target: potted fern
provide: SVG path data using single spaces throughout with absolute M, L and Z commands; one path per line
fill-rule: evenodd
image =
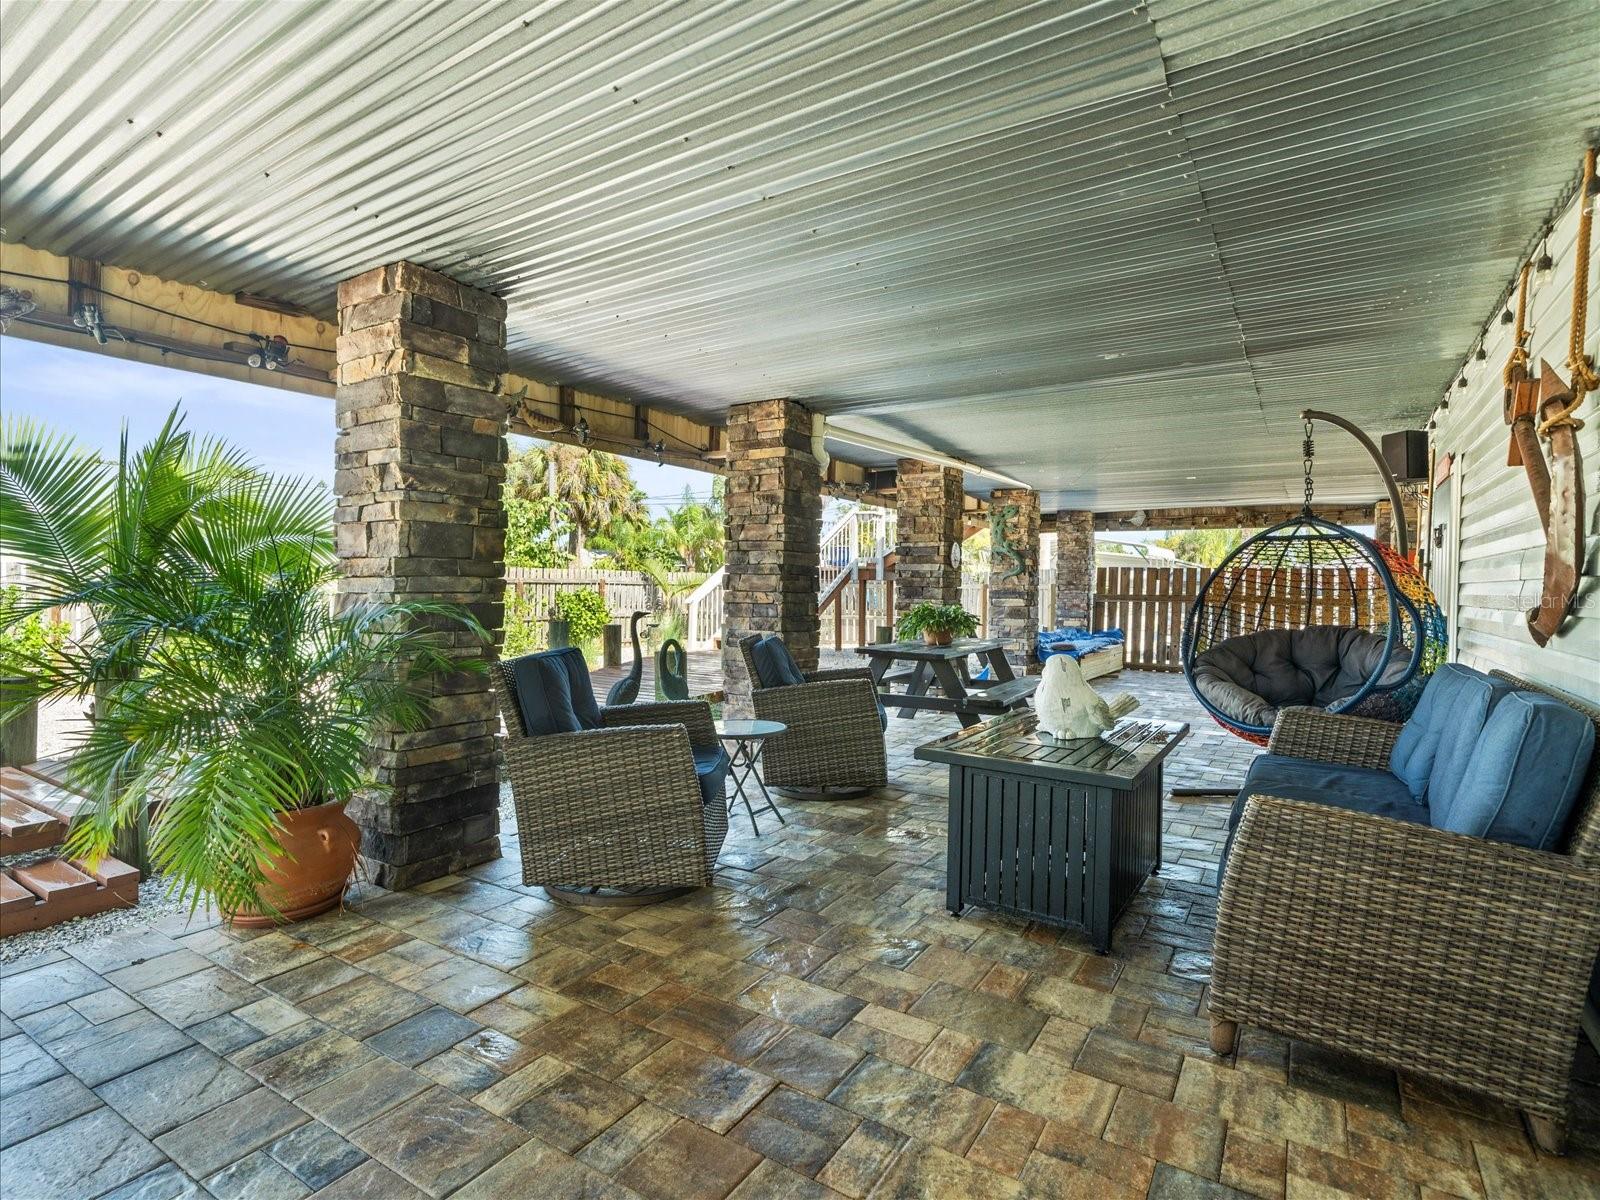
M 462 626 L 486 636 L 462 609 L 429 603 L 358 603 L 335 608 L 331 500 L 319 482 L 271 477 L 222 444 L 199 441 L 183 430 L 176 410 L 152 442 L 109 463 L 29 422 L 8 421 L 0 433 L 0 551 L 25 561 L 40 584 L 33 607 L 84 603 L 92 614 L 92 631 L 51 658 L 31 663 L 24 681 L 29 698 L 95 696 L 95 720 L 72 748 L 71 781 L 93 800 L 68 837 L 67 853 L 96 861 L 148 821 L 148 858 L 192 908 L 205 900 L 238 924 L 262 924 L 311 915 L 338 904 L 354 866 L 360 834 L 343 807 L 365 781 L 368 750 L 380 729 L 421 727 L 434 683 L 465 666 L 448 651 L 448 631 Z
M 924 601 L 911 606 L 898 621 L 898 635 L 903 639 L 910 640 L 920 637 L 927 645 L 948 646 L 955 637 L 971 637 L 977 632 L 978 618 L 958 604 L 943 605 Z

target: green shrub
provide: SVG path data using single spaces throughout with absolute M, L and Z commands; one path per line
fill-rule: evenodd
M 64 644 L 70 628 L 65 622 L 48 622 L 41 613 L 24 616 L 19 615 L 22 605 L 22 593 L 19 587 L 0 588 L 0 678 L 32 673 L 51 658 Z
M 604 597 L 596 589 L 585 588 L 558 592 L 553 605 L 558 617 L 568 622 L 570 640 L 573 645 L 583 647 L 598 640 L 611 617 Z
M 547 629 L 543 613 L 539 612 L 533 602 L 515 589 L 508 589 L 505 600 L 504 639 L 501 655 L 506 659 L 546 649 Z

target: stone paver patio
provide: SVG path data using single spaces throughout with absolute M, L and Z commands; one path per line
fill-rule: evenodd
M 765 818 L 759 839 L 735 821 L 715 888 L 643 910 L 560 909 L 520 884 L 514 830 L 506 830 L 507 857 L 403 895 L 363 887 L 344 912 L 258 936 L 182 922 L 9 965 L 0 988 L 0 1188 L 9 1200 L 217 1197 L 407 1200 L 412 1197 L 1095 1197 L 1590 1197 L 1600 1194 L 1600 1072 L 1589 1050 L 1581 1056 L 1571 1157 L 1537 1155 L 1510 1110 L 1248 1028 L 1232 1061 L 1210 1055 L 1203 1016 L 1223 805 L 1175 802 L 1166 808 L 1167 865 L 1120 924 L 1111 956 L 1095 957 L 1080 936 L 977 913 L 956 921 L 943 912 L 943 769 L 911 759 L 913 746 L 956 726 L 950 718 L 927 715 L 890 724 L 891 790 L 855 803 L 786 804 L 787 828 Z M 1230 769 L 1221 750 L 1195 756 L 1195 777 Z

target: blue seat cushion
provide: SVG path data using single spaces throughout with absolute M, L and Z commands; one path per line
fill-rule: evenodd
M 599 707 L 594 697 L 587 667 L 580 650 L 573 646 L 518 657 L 508 664 L 526 736 L 541 736 L 599 728 L 602 722 Z
M 1401 730 L 1390 756 L 1389 769 L 1405 782 L 1413 798 L 1423 803 L 1431 788 L 1436 794 L 1451 795 L 1459 784 L 1479 734 L 1497 700 L 1511 690 L 1511 684 L 1459 663 L 1446 663 L 1432 674 L 1413 714 Z
M 1564 843 L 1566 828 L 1594 748 L 1595 732 L 1591 719 L 1555 698 L 1538 693 L 1517 691 L 1500 698 L 1484 724 L 1459 783 L 1449 795 L 1430 788 L 1431 820 L 1437 828 L 1538 849 L 1555 850 Z
M 693 760 L 703 803 L 724 803 L 725 786 L 731 763 L 730 756 L 721 745 L 692 747 Z
M 1336 764 L 1268 753 L 1254 759 L 1230 816 L 1230 827 L 1236 826 L 1250 795 L 1265 795 L 1328 805 L 1421 824 L 1429 823 L 1428 809 L 1414 800 L 1404 782 L 1388 771 Z
M 805 682 L 804 676 L 785 644 L 777 635 L 765 635 L 757 640 L 752 647 L 752 657 L 761 687 L 779 687 L 797 685 Z
M 1253 762 L 1230 813 L 1228 838 L 1221 857 L 1220 870 L 1225 871 L 1235 832 L 1250 796 L 1269 796 L 1321 804 L 1419 824 L 1428 824 L 1428 809 L 1414 800 L 1404 782 L 1388 771 L 1321 762 L 1269 753 L 1258 756 Z

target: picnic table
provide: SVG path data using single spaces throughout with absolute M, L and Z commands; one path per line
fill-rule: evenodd
M 1005 643 L 998 639 L 961 638 L 941 647 L 918 641 L 889 642 L 858 647 L 857 652 L 869 658 L 871 676 L 886 709 L 895 707 L 898 716 L 909 717 L 919 710 L 953 712 L 966 728 L 978 724 L 983 717 L 1006 713 L 1024 705 L 1039 683 L 1038 677 L 1017 678 L 1005 655 Z M 990 669 L 990 679 L 972 679 L 966 664 L 975 655 Z M 905 682 L 905 691 L 894 691 L 894 684 Z M 896 663 L 906 664 L 894 671 Z M 937 686 L 938 695 L 929 690 Z

